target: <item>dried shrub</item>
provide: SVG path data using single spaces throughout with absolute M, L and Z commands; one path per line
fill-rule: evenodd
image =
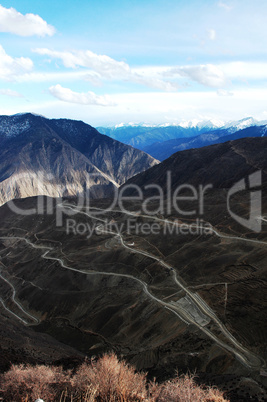
M 81 394 L 85 395 L 88 391 L 93 392 L 97 400 L 108 402 L 119 401 L 144 401 L 147 395 L 146 382 L 146 375 L 144 374 L 136 373 L 134 368 L 130 366 L 124 361 L 119 361 L 116 355 L 112 353 L 113 354 L 106 354 L 95 363 L 90 365 L 84 364 L 80 367 L 73 379 L 74 383 Z
M 143 401 L 156 402 L 226 402 L 221 392 L 215 388 L 204 388 L 196 385 L 192 376 L 177 377 L 162 384 L 152 383 L 148 384 L 146 374 L 137 373 L 134 368 L 123 361 L 119 361 L 116 354 L 106 354 L 97 361 L 82 364 L 75 373 L 68 371 L 63 371 L 62 368 L 43 366 L 26 366 L 22 365 L 14 366 L 6 373 L 2 375 L 0 384 L 3 400 L 7 402 L 31 402 L 40 398 L 47 402 L 57 401 L 64 402 L 139 402 Z
M 54 400 L 62 388 L 66 388 L 70 381 L 68 372 L 63 373 L 61 368 L 45 366 L 43 365 L 35 366 L 13 365 L 9 371 L 4 374 L 1 379 L 1 391 L 4 396 L 4 401 L 34 401 L 39 398 L 46 398 L 46 400 Z
M 212 387 L 206 389 L 196 384 L 193 376 L 187 375 L 180 377 L 178 376 L 174 379 L 166 382 L 160 385 L 154 383 L 150 385 L 150 394 L 153 401 L 158 402 L 224 402 L 228 402 L 224 398 L 222 392 L 215 388 L 210 388 Z

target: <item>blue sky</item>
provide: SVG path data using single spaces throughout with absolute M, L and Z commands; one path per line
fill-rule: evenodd
M 107 0 L 90 1 L 48 0 L 44 2 L 24 0 L 12 1 L 12 9 L 9 1 L 0 1 L 0 114 L 10 114 L 29 111 L 56 118 L 63 117 L 83 120 L 95 126 L 135 122 L 144 122 L 149 124 L 172 123 L 195 119 L 199 120 L 208 119 L 227 121 L 252 116 L 260 120 L 267 119 L 267 26 L 266 21 L 267 5 L 265 0 L 204 0 L 200 1 L 160 0 Z

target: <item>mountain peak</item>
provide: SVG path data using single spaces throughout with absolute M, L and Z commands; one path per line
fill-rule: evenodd
M 46 118 L 48 118 L 43 115 L 31 112 L 23 112 L 21 113 L 17 113 L 11 116 L 11 117 L 14 116 L 19 116 L 17 117 L 21 116 L 30 115 L 38 117 Z
M 219 120 L 212 119 L 208 120 L 204 120 L 194 119 L 190 121 L 185 121 L 180 123 L 179 125 L 184 128 L 200 128 L 198 129 L 207 128 L 211 129 L 216 128 L 222 128 L 220 127 L 224 126 L 224 122 Z
M 81 121 L 65 119 L 48 119 L 28 113 L 11 116 L 0 116 L 0 205 L 14 198 L 24 198 L 28 196 L 43 195 L 57 197 L 63 194 L 71 196 L 81 193 L 90 189 L 91 198 L 110 195 L 115 187 L 117 187 L 130 177 L 158 163 L 154 158 L 147 154 L 99 133 L 96 129 Z M 47 179 L 44 183 L 39 183 L 39 172 L 46 177 L 48 172 L 53 178 L 53 183 Z
M 229 132 L 233 133 L 239 130 L 240 130 L 253 126 L 257 126 L 266 125 L 267 123 L 267 121 L 259 121 L 252 117 L 247 117 L 237 121 L 230 121 L 223 127 L 229 130 Z

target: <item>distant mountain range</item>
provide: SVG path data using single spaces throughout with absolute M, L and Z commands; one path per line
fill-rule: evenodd
M 251 136 L 252 137 L 258 137 L 265 136 L 267 129 L 267 121 L 258 121 L 251 117 L 236 121 L 227 122 L 226 124 L 220 121 L 194 121 L 181 123 L 178 125 L 164 125 L 148 127 L 144 125 L 138 126 L 117 126 L 113 128 L 99 128 L 99 131 L 113 138 L 134 146 L 146 152 L 155 158 L 161 161 L 166 159 L 174 153 L 178 151 L 194 148 L 199 148 L 205 146 Z
M 253 126 L 242 129 L 235 131 L 233 127 L 228 128 L 223 128 L 207 132 L 194 137 L 184 139 L 184 138 L 173 139 L 160 143 L 158 142 L 144 148 L 144 151 L 152 155 L 158 159 L 162 161 L 166 159 L 170 156 L 176 152 L 194 148 L 199 148 L 211 145 L 225 142 L 248 137 L 262 137 L 266 136 L 267 128 L 264 124 L 263 126 Z
M 0 116 L 0 205 L 12 199 L 38 195 L 47 195 L 55 197 L 79 194 L 90 189 L 91 198 L 109 196 L 114 187 L 118 187 L 132 176 L 158 163 L 154 158 L 139 150 L 100 134 L 97 130 L 81 121 L 76 121 L 64 119 L 50 120 L 40 116 L 28 113 L 11 116 Z
M 156 142 L 161 142 L 172 139 L 177 138 L 186 138 L 190 137 L 195 136 L 208 131 L 214 129 L 213 125 L 208 125 L 204 126 L 193 125 L 188 127 L 187 126 L 177 125 L 148 126 L 144 125 L 136 126 L 132 125 L 126 126 L 122 126 L 120 125 L 113 128 L 109 128 L 99 127 L 98 131 L 115 139 L 138 148 L 139 149 L 143 149 L 151 145 Z

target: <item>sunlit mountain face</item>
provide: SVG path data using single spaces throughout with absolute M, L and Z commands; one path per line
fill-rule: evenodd
M 110 196 L 123 183 L 132 176 L 158 163 L 155 159 L 144 153 L 101 134 L 94 128 L 80 121 L 75 121 L 66 119 L 50 120 L 43 117 L 30 114 L 23 114 L 12 116 L 0 116 L 0 140 L 1 146 L 0 181 L 0 204 L 15 198 L 23 198 L 36 195 L 45 195 L 54 197 L 90 193 L 91 198 Z

